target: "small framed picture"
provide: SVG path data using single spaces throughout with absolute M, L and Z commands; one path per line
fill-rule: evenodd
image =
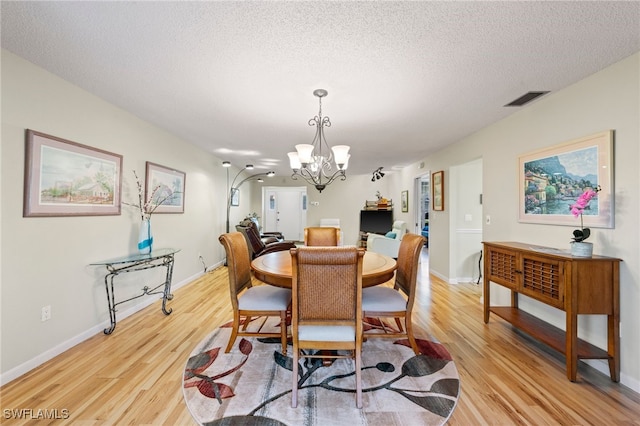
M 434 211 L 444 211 L 444 171 L 439 171 L 432 174 L 432 207 Z
M 23 217 L 74 216 L 109 215 L 120 215 L 120 211 L 122 155 L 117 154 L 28 129 L 26 133 L 26 147 L 24 187 Z
M 230 205 L 233 206 L 239 206 L 239 189 L 237 188 L 231 188 L 231 194 Z
M 185 173 L 174 169 L 150 162 L 146 162 L 145 199 L 150 201 L 153 206 L 158 205 L 155 209 L 155 213 L 184 213 L 185 185 L 186 177 Z
M 401 192 L 401 202 L 402 212 L 408 212 L 408 190 L 405 190 Z

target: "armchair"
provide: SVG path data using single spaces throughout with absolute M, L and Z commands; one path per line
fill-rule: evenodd
M 251 224 L 255 224 L 255 227 L 260 236 L 261 240 L 266 244 L 279 241 L 284 241 L 284 235 L 280 232 L 262 232 L 258 221 L 256 218 L 248 217 L 241 221 L 239 225 L 247 227 L 248 226 L 254 226 Z
M 241 233 L 246 239 L 251 260 L 264 254 L 279 251 L 288 250 L 295 247 L 294 242 L 281 241 L 277 241 L 266 243 L 263 241 L 257 227 L 253 221 L 249 220 L 238 225 L 236 225 L 236 230 Z
M 367 240 L 367 250 L 386 255 L 397 259 L 401 241 L 407 230 L 406 223 L 403 221 L 395 221 L 392 226 L 392 230 L 384 235 L 369 233 Z

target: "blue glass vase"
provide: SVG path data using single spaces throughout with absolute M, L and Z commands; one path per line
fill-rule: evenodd
M 151 229 L 150 220 L 145 218 L 140 225 L 138 241 L 138 249 L 141 254 L 148 254 L 152 252 L 153 238 Z

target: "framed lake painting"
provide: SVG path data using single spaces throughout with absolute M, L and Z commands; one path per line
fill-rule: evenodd
M 122 156 L 106 151 L 28 129 L 26 135 L 23 217 L 74 216 L 107 215 L 120 215 L 120 209 Z
M 583 212 L 584 227 L 614 228 L 613 147 L 613 130 L 609 130 L 588 136 L 521 156 L 519 160 L 519 222 L 576 226 L 577 220 L 570 211 L 570 206 L 575 203 L 579 196 L 589 189 L 600 190 Z

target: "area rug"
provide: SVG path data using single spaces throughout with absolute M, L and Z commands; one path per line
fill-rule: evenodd
M 229 354 L 224 353 L 231 329 L 230 322 L 212 332 L 195 348 L 186 364 L 183 379 L 183 393 L 186 404 L 194 419 L 201 425 L 297 425 L 348 426 L 363 425 L 390 426 L 439 425 L 445 423 L 452 413 L 457 403 L 460 387 L 458 371 L 449 353 L 443 345 L 423 338 L 421 330 L 414 330 L 421 353 L 416 356 L 410 347 L 408 340 L 369 338 L 363 344 L 362 361 L 363 409 L 357 409 L 355 403 L 355 362 L 350 359 L 338 359 L 329 366 L 323 366 L 322 360 L 317 358 L 301 360 L 297 409 L 291 407 L 292 366 L 291 345 L 287 348 L 287 355 L 282 355 L 279 339 L 261 338 L 238 338 Z M 372 319 L 365 319 L 365 329 L 379 329 L 379 323 Z M 264 329 L 278 329 L 278 319 L 269 318 Z M 257 318 L 249 327 L 257 327 L 265 318 Z

